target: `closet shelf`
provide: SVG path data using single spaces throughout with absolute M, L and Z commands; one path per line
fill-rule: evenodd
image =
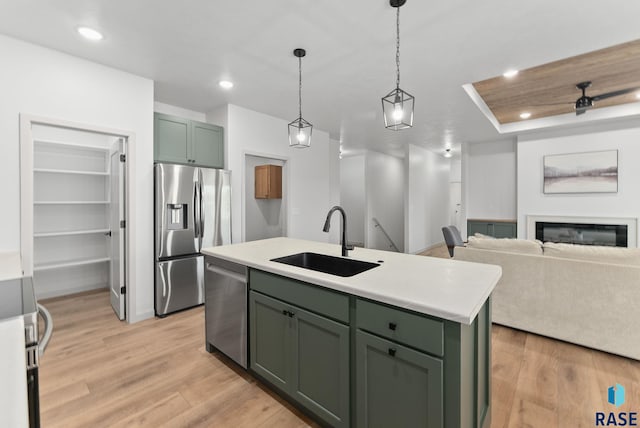
M 110 261 L 110 257 L 105 257 L 101 258 L 83 259 L 78 259 L 65 261 L 53 262 L 49 263 L 37 264 L 34 267 L 34 271 L 39 271 L 70 267 L 101 263 Z
M 102 152 L 108 152 L 109 150 L 108 148 L 100 147 L 92 145 L 77 143 L 62 141 L 43 139 L 38 139 L 34 139 L 34 143 L 53 145 L 81 149 L 92 150 Z
M 91 205 L 102 204 L 106 205 L 110 204 L 110 201 L 34 201 L 34 205 Z
M 108 176 L 109 174 L 108 172 L 88 171 L 71 170 L 59 169 L 50 169 L 34 168 L 33 171 L 39 173 L 49 173 L 62 174 L 85 175 Z
M 34 233 L 34 237 L 37 238 L 51 237 L 66 236 L 78 235 L 95 234 L 108 233 L 111 229 L 87 229 L 85 230 L 61 231 L 52 232 L 48 232 Z

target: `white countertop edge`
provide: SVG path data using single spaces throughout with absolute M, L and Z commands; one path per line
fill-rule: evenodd
M 275 262 L 269 260 L 259 263 L 203 249 L 203 254 L 271 273 L 280 275 L 356 296 L 369 299 L 401 308 L 463 324 L 469 325 L 473 322 L 480 310 L 491 294 L 501 276 L 501 269 L 493 280 L 493 285 L 483 293 L 481 301 L 477 304 L 467 316 L 449 312 L 437 307 L 418 304 L 395 298 L 386 294 L 382 294 L 371 292 L 332 281 L 333 275 Z

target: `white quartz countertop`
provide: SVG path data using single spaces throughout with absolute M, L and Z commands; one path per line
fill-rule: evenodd
M 501 276 L 501 268 L 497 266 L 361 248 L 349 251 L 349 258 L 371 262 L 383 261 L 380 266 L 351 277 L 342 277 L 270 261 L 275 258 L 302 252 L 312 252 L 341 257 L 341 245 L 286 238 L 273 238 L 258 241 L 204 248 L 201 253 L 254 268 L 311 283 L 342 292 L 464 324 L 471 324 L 490 295 Z

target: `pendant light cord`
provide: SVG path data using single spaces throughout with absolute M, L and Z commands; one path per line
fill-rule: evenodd
M 397 11 L 396 30 L 397 34 L 396 43 L 396 62 L 397 74 L 397 78 L 396 82 L 397 88 L 399 88 L 400 78 L 400 7 L 396 7 Z
M 302 118 L 301 107 L 302 103 L 301 99 L 302 83 L 301 61 L 301 57 L 299 57 L 299 118 Z

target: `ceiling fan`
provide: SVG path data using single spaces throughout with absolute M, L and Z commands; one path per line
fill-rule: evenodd
M 637 91 L 639 88 L 630 88 L 614 91 L 593 96 L 586 96 L 586 89 L 591 86 L 591 81 L 586 81 L 577 84 L 576 88 L 582 91 L 582 96 L 578 98 L 575 102 L 575 107 L 576 115 L 580 115 L 585 113 L 586 111 L 594 106 L 594 102 L 609 98 L 618 96 L 626 94 Z

